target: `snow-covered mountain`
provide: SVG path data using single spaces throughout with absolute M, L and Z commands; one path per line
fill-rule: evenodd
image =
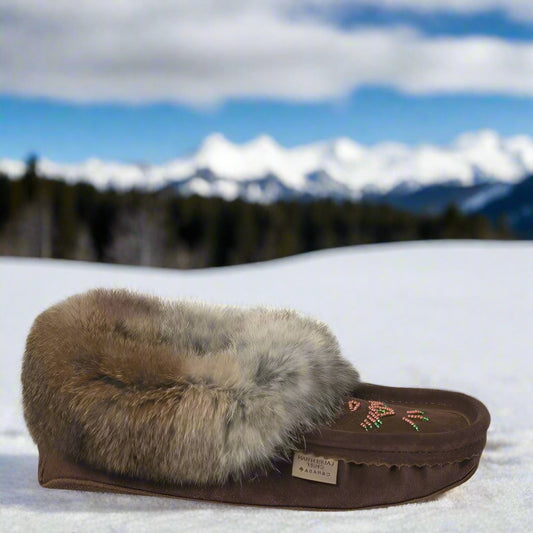
M 101 188 L 111 186 L 121 189 L 131 188 L 156 189 L 170 186 L 178 193 L 208 196 L 219 196 L 229 199 L 240 197 L 253 201 L 266 202 L 288 197 L 338 197 L 359 198 L 364 194 L 388 194 L 392 192 L 411 192 L 430 185 L 452 182 L 456 185 L 471 186 L 487 182 L 514 183 L 533 172 L 533 138 L 523 135 L 504 138 L 494 131 L 484 130 L 479 132 L 463 134 L 447 146 L 425 145 L 411 146 L 398 143 L 383 143 L 370 146 L 360 144 L 348 138 L 340 138 L 285 149 L 269 136 L 262 136 L 243 144 L 234 144 L 220 134 L 209 135 L 194 153 L 159 165 L 154 165 L 108 162 L 93 158 L 78 164 L 63 164 L 44 159 L 39 162 L 40 170 L 46 176 L 60 176 L 70 181 L 88 181 Z M 22 161 L 0 159 L 0 171 L 12 176 L 20 175 L 25 167 Z

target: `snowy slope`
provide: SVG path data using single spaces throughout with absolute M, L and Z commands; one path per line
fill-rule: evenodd
M 359 197 L 364 190 L 384 193 L 406 182 L 412 188 L 453 180 L 467 186 L 482 180 L 491 180 L 512 183 L 533 172 L 533 139 L 526 136 L 502 137 L 493 131 L 485 130 L 474 133 L 463 134 L 448 146 L 420 145 L 414 147 L 398 143 L 383 143 L 371 146 L 362 145 L 348 138 L 341 138 L 285 149 L 269 136 L 262 136 L 241 145 L 234 144 L 220 134 L 209 135 L 194 154 L 159 165 L 144 165 L 108 162 L 93 158 L 78 164 L 61 164 L 45 159 L 40 162 L 40 171 L 46 175 L 66 177 L 70 181 L 87 180 L 99 187 L 110 185 L 120 188 L 138 187 L 155 189 L 172 183 L 177 187 L 185 181 L 183 192 L 233 199 L 237 196 L 248 197 L 247 188 L 242 189 L 243 184 L 274 176 L 279 182 L 280 190 L 288 189 L 294 194 L 307 193 L 316 196 L 337 195 L 341 189 L 344 196 Z M 20 161 L 0 159 L 0 170 L 12 176 L 20 175 L 24 167 Z M 318 190 L 315 183 L 309 176 L 325 175 L 327 179 Z
M 463 242 L 435 242 L 361 247 L 327 251 L 262 264 L 185 272 L 39 260 L 0 258 L 0 346 L 2 357 L 0 380 L 0 531 L 52 530 L 57 531 L 234 531 L 236 526 L 243 531 L 359 531 L 532 531 L 533 441 L 533 371 L 531 321 L 533 314 L 533 246 L 529 243 Z M 177 500 L 45 490 L 36 483 L 37 453 L 26 432 L 21 415 L 19 373 L 25 337 L 35 315 L 60 298 L 96 286 L 124 286 L 169 297 L 188 297 L 234 304 L 261 304 L 292 307 L 327 321 L 338 336 L 344 353 L 355 363 L 365 380 L 390 385 L 440 387 L 460 390 L 479 397 L 491 411 L 492 421 L 487 448 L 479 469 L 471 481 L 429 502 L 367 511 L 327 513 L 254 509 Z

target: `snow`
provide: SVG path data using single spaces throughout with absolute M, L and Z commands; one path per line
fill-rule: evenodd
M 0 530 L 109 531 L 232 531 L 236 526 L 243 531 L 362 531 L 531 531 L 533 527 L 533 463 L 532 384 L 533 246 L 526 242 L 451 241 L 367 246 L 326 251 L 255 265 L 193 271 L 176 271 L 46 260 L 0 258 L 0 348 L 2 355 L 0 388 Z M 25 429 L 21 413 L 19 373 L 25 338 L 34 317 L 43 309 L 65 296 L 97 286 L 123 286 L 172 298 L 193 298 L 222 303 L 288 306 L 325 320 L 337 335 L 344 353 L 355 363 L 365 380 L 387 385 L 437 387 L 459 390 L 481 398 L 493 415 L 487 447 L 476 475 L 469 482 L 429 502 L 365 511 L 326 513 L 238 507 L 179 500 L 47 490 L 37 486 L 37 453 Z
M 385 142 L 370 146 L 359 144 L 348 138 L 339 138 L 286 149 L 266 134 L 243 144 L 234 144 L 219 133 L 208 135 L 195 153 L 158 165 L 145 165 L 103 161 L 95 158 L 79 163 L 62 164 L 45 159 L 39 162 L 41 172 L 50 176 L 63 176 L 69 181 L 88 180 L 101 189 L 111 185 L 119 189 L 135 187 L 154 189 L 173 181 L 189 178 L 199 170 L 208 169 L 220 178 L 237 183 L 244 180 L 259 179 L 268 174 L 276 175 L 283 185 L 297 191 L 305 191 L 306 176 L 312 173 L 325 172 L 333 179 L 350 188 L 355 197 L 369 187 L 375 191 L 387 192 L 405 181 L 421 186 L 455 180 L 465 185 L 475 184 L 479 178 L 514 183 L 533 171 L 533 138 L 523 135 L 505 138 L 490 129 L 462 134 L 450 144 L 443 146 L 426 145 L 410 146 L 400 143 Z M 0 170 L 12 176 L 20 175 L 24 167 L 20 161 L 0 159 Z M 220 189 L 214 184 L 204 183 L 202 192 L 206 196 L 231 196 L 226 189 Z M 234 183 L 231 191 L 238 190 Z
M 461 209 L 465 212 L 474 212 L 479 210 L 490 203 L 506 196 L 511 192 L 512 188 L 510 184 L 499 184 L 494 184 L 470 197 L 465 201 L 461 203 Z
M 24 171 L 26 167 L 25 163 L 23 161 L 3 158 L 5 159 L 0 159 L 0 171 L 8 175 L 8 176 L 12 176 L 16 177 L 21 175 Z

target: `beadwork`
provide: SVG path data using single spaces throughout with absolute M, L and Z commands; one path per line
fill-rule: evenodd
M 381 401 L 370 400 L 368 404 L 368 412 L 365 418 L 360 424 L 361 427 L 367 431 L 374 429 L 380 429 L 383 423 L 382 419 L 388 416 L 392 416 L 396 414 L 393 408 Z M 421 420 L 427 422 L 430 420 L 423 410 L 416 409 L 411 409 L 406 411 L 406 415 L 401 419 L 416 431 L 421 431 L 418 425 L 415 421 Z M 351 412 L 355 412 L 360 408 L 361 402 L 353 398 L 348 401 L 348 408 Z
M 395 411 L 391 407 L 387 406 L 384 402 L 378 401 L 369 401 L 368 414 L 360 425 L 367 431 L 374 428 L 379 429 L 382 425 L 382 418 L 394 415 Z
M 425 416 L 425 412 L 420 410 L 414 409 L 416 410 L 406 410 L 407 416 L 402 417 L 402 420 L 408 424 L 417 431 L 419 431 L 419 427 L 412 419 L 419 419 L 425 421 L 430 421 L 429 417 Z
M 350 399 L 348 402 L 348 406 L 349 410 L 353 412 L 358 410 L 361 404 L 360 402 L 354 399 Z
M 381 401 L 372 400 L 368 402 L 368 413 L 360 425 L 365 431 L 381 428 L 383 423 L 382 419 L 388 416 L 392 416 L 396 414 L 393 408 Z M 410 409 L 406 411 L 406 416 L 402 416 L 402 421 L 406 423 L 416 431 L 421 431 L 418 425 L 415 421 L 421 420 L 427 422 L 431 419 L 426 415 L 424 411 L 417 409 Z M 349 412 L 355 412 L 360 408 L 361 402 L 354 398 L 352 398 L 347 401 Z

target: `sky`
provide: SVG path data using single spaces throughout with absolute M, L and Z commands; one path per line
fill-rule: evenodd
M 265 133 L 287 147 L 345 135 L 368 145 L 385 141 L 446 144 L 462 132 L 490 128 L 504 135 L 533 134 L 533 2 L 526 0 L 195 0 L 114 0 L 0 0 L 0 157 L 23 158 L 30 153 L 69 163 L 90 157 L 159 163 L 194 150 L 209 133 L 220 132 L 234 142 L 244 142 Z

